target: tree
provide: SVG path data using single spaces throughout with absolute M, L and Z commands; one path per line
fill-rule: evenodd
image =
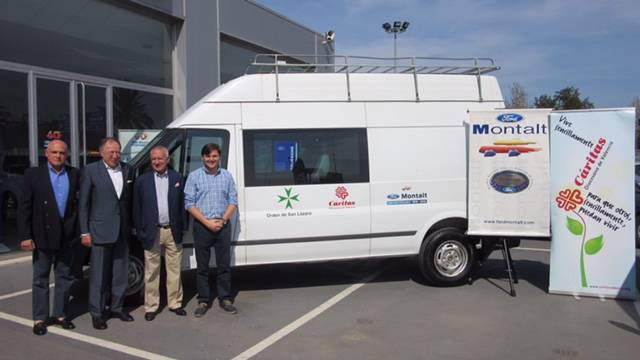
M 506 108 L 529 108 L 528 100 L 528 96 L 522 85 L 515 81 L 511 86 L 510 91 L 510 99 L 506 101 Z
M 553 97 L 545 94 L 535 98 L 534 102 L 535 108 L 552 108 L 561 110 L 580 109 L 590 109 L 594 107 L 594 104 L 586 97 L 582 100 L 579 89 L 571 86 L 557 91 Z
M 555 98 L 545 94 L 535 98 L 534 101 L 534 106 L 537 108 L 556 108 L 557 104 Z

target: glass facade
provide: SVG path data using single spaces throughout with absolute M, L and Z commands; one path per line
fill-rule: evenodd
M 38 121 L 37 126 L 37 151 L 40 165 L 46 162 L 44 153 L 48 143 L 52 140 L 61 140 L 69 144 L 71 139 L 70 120 L 70 97 L 69 82 L 39 78 L 37 81 L 37 117 Z M 73 156 L 72 151 L 68 151 L 68 156 Z
M 113 107 L 114 129 L 162 129 L 173 120 L 173 105 L 171 96 L 135 90 L 120 88 L 113 88 Z
M 172 87 L 171 55 L 172 47 L 171 25 L 160 20 L 130 11 L 99 0 L 76 0 L 54 1 L 21 0 L 0 2 L 0 60 L 80 73 L 168 88 Z
M 93 86 L 77 84 L 77 93 L 78 99 L 77 103 L 78 109 L 77 113 L 78 115 L 79 145 L 80 165 L 88 164 L 100 159 L 99 146 L 100 140 L 107 135 L 106 123 L 106 88 L 97 86 Z
M 22 174 L 29 165 L 28 128 L 28 108 L 27 75 L 22 73 L 0 70 L 0 177 L 9 176 L 12 174 Z
M 258 54 L 273 53 L 272 51 L 246 43 L 228 36 L 221 34 L 220 39 L 220 79 L 221 83 L 225 83 L 244 74 L 248 65 L 253 62 L 256 55 Z

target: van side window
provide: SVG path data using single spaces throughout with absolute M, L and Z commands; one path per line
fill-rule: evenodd
M 221 167 L 226 169 L 229 149 L 229 133 L 225 130 L 188 130 L 187 135 L 186 158 L 183 170 L 183 174 L 186 176 L 193 171 L 203 166 L 202 162 L 201 151 L 203 146 L 209 143 L 215 143 L 219 145 L 222 151 L 222 160 Z
M 366 129 L 360 128 L 353 129 L 313 129 L 279 130 L 247 130 L 243 131 L 245 178 L 245 186 L 269 186 L 299 184 L 328 184 L 369 182 L 369 174 Z

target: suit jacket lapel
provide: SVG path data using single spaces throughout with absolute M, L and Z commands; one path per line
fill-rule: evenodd
M 56 210 L 57 208 L 57 202 L 54 191 L 49 172 L 50 171 L 48 165 L 45 164 L 45 165 L 41 167 L 42 169 L 42 174 L 41 179 L 47 184 L 43 185 L 45 186 L 45 190 L 48 198 L 48 201 L 52 201 L 56 206 Z
M 151 197 L 152 203 L 152 205 L 153 203 L 157 213 L 159 210 L 158 206 L 157 191 L 156 193 L 155 178 L 156 176 L 155 171 L 151 170 L 150 175 L 151 173 L 149 186 Z
M 168 192 L 169 204 L 171 204 L 170 198 L 171 200 L 176 194 L 176 190 L 175 185 L 177 182 L 177 180 L 174 174 L 167 169 L 168 175 Z
M 77 183 L 77 177 L 73 175 L 75 175 L 75 171 L 72 175 L 71 167 L 65 166 L 65 170 L 67 173 L 67 175 L 69 183 L 69 188 L 68 195 L 66 201 L 65 213 L 65 217 L 69 214 L 71 206 L 69 206 L 73 198 L 73 196 L 76 196 L 74 189 L 76 189 Z
M 108 184 L 109 189 L 110 188 L 113 195 L 116 199 L 117 200 L 118 198 L 116 190 L 110 175 L 107 169 L 107 165 L 103 162 L 105 161 L 100 161 L 98 165 L 97 165 L 99 169 L 98 171 L 103 175 L 101 177 L 105 179 L 105 180 Z

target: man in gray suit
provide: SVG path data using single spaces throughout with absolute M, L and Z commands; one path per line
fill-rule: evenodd
M 134 174 L 130 166 L 120 161 L 121 145 L 116 138 L 109 137 L 102 140 L 100 146 L 101 161 L 90 164 L 85 167 L 81 178 L 79 215 L 82 245 L 92 248 L 91 257 L 89 308 L 94 328 L 102 330 L 107 328 L 106 320 L 111 316 L 118 317 L 123 321 L 134 321 L 133 317 L 122 308 L 128 283 L 128 263 L 129 249 L 131 201 Z M 111 288 L 111 303 L 109 312 L 105 312 L 106 290 Z

